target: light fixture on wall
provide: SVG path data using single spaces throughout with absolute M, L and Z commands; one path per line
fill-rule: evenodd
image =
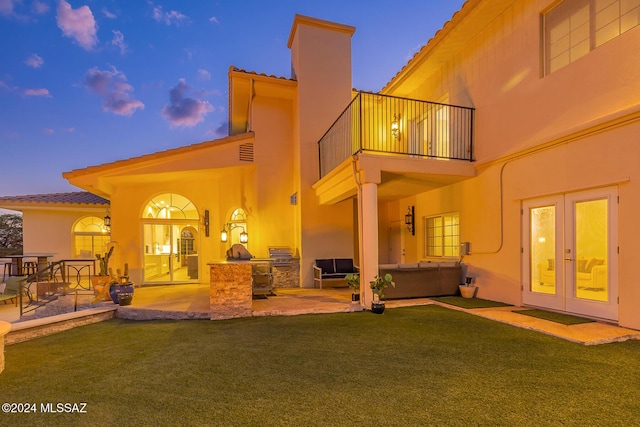
M 209 237 L 209 227 L 210 223 L 209 210 L 205 209 L 204 214 L 204 219 L 203 219 L 205 235 L 207 237 Z
M 400 115 L 398 114 L 394 114 L 394 118 L 392 122 L 391 123 L 391 132 L 392 136 L 396 139 L 400 139 L 400 132 L 399 123 Z
M 407 231 L 411 233 L 411 235 L 415 235 L 415 218 L 414 214 L 415 210 L 414 206 L 409 206 L 408 209 L 407 213 L 405 216 L 405 223 L 407 230 Z
M 248 235 L 244 229 L 243 227 L 243 231 L 240 234 L 240 243 L 244 244 L 248 242 Z
M 222 243 L 226 243 L 228 240 L 228 233 L 226 229 L 226 224 L 225 224 L 220 234 L 220 239 Z
M 103 219 L 104 223 L 104 227 L 109 231 L 110 231 L 111 221 L 110 213 L 110 209 L 109 210 L 107 207 L 106 214 Z

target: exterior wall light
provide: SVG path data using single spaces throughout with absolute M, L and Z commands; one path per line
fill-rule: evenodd
M 391 133 L 394 138 L 398 140 L 400 139 L 400 135 L 399 122 L 400 117 L 398 114 L 394 114 L 394 118 L 392 122 L 391 123 Z
M 105 217 L 103 219 L 105 228 L 108 230 L 110 229 L 111 223 L 110 210 L 108 209 L 107 208 Z
M 248 235 L 244 229 L 243 230 L 240 234 L 240 243 L 244 244 L 248 242 Z
M 415 235 L 415 215 L 414 217 L 415 208 L 414 206 L 410 206 L 409 205 L 407 214 L 405 216 L 405 223 L 407 230 L 407 231 L 411 233 L 411 235 Z
M 226 243 L 228 240 L 228 233 L 226 229 L 226 224 L 221 231 L 220 235 L 220 239 L 222 243 Z

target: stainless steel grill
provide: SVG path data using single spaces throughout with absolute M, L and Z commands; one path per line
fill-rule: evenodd
M 291 248 L 285 247 L 268 247 L 269 257 L 272 261 L 273 266 L 291 266 L 293 257 Z

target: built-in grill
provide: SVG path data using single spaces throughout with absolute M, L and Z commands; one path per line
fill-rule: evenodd
M 268 247 L 269 257 L 272 261 L 272 266 L 291 266 L 293 257 L 291 248 L 285 247 Z

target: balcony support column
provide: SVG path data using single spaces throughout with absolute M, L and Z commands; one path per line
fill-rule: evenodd
M 373 296 L 369 284 L 378 273 L 378 264 L 379 260 L 378 247 L 378 208 L 377 183 L 366 182 L 361 184 L 358 193 L 359 242 L 360 248 L 359 255 L 360 279 L 360 286 L 361 302 L 366 308 L 370 308 Z

